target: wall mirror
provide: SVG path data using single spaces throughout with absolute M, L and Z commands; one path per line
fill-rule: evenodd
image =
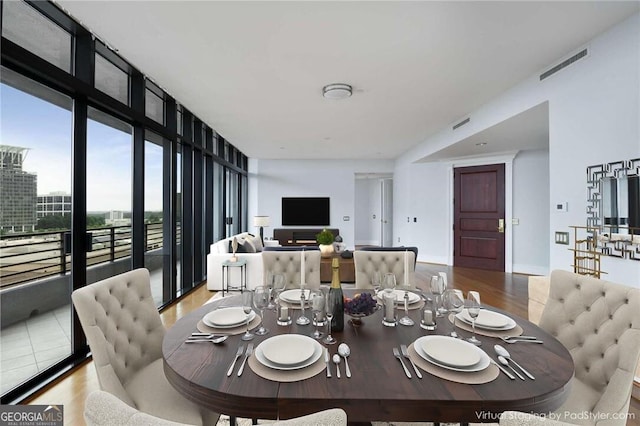
M 617 228 L 614 232 L 628 232 L 627 227 L 640 227 L 640 159 L 614 162 L 591 166 L 587 168 L 588 199 L 587 212 L 587 226 L 613 228 Z

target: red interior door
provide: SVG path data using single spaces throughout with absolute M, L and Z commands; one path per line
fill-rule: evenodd
M 454 169 L 454 266 L 504 271 L 505 261 L 504 217 L 505 206 L 504 195 L 505 189 L 504 164 L 490 165 L 458 168 Z

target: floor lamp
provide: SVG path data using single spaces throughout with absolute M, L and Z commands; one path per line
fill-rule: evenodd
M 268 216 L 254 216 L 253 221 L 253 223 L 255 227 L 259 227 L 259 232 L 262 243 L 264 244 L 263 229 L 264 227 L 268 227 L 270 224 L 270 217 Z

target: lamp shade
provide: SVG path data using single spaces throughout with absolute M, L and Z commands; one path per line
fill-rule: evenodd
M 254 216 L 253 221 L 253 225 L 257 227 L 268 227 L 270 224 L 270 217 L 268 216 Z

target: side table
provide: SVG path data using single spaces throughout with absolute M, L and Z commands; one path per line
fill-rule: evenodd
M 222 264 L 222 295 L 224 298 L 225 287 L 228 292 L 232 290 L 240 290 L 241 293 L 247 289 L 247 278 L 246 263 L 246 259 L 239 259 L 234 262 L 230 260 L 225 260 Z M 230 286 L 229 281 L 229 268 L 233 268 L 235 267 L 240 268 L 240 285 L 234 287 Z

